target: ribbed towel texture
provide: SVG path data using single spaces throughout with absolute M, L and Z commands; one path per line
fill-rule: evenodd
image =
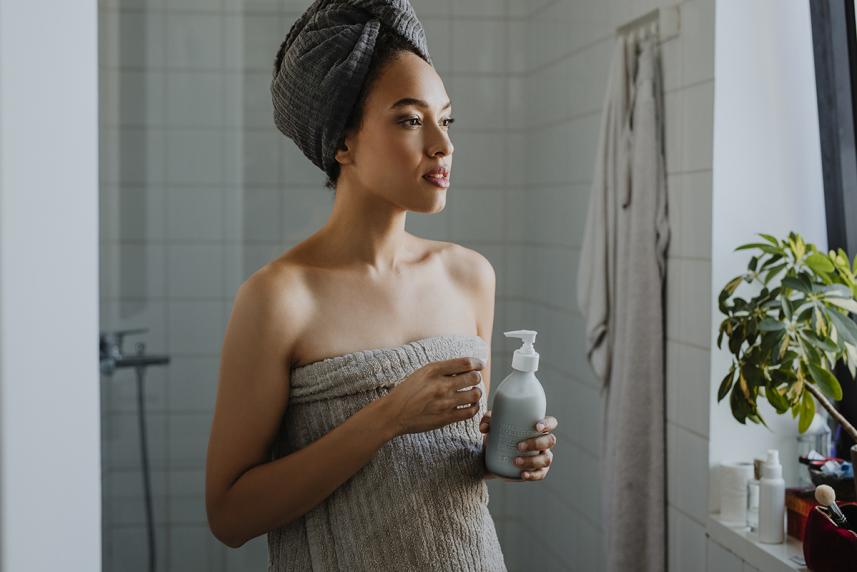
M 323 171 L 329 172 L 335 161 L 336 146 L 354 106 L 368 70 L 381 25 L 395 31 L 414 47 L 428 63 L 432 63 L 422 25 L 408 0 L 315 0 L 292 25 L 275 58 L 271 89 L 275 124 L 280 131 L 293 140 L 304 154 Z
M 476 416 L 426 432 L 401 435 L 387 442 L 369 462 L 325 500 L 296 521 L 268 533 L 268 571 L 367 572 L 419 571 L 506 572 L 505 562 L 488 507 L 489 497 L 481 458 L 482 436 L 477 426 L 488 405 L 484 392 Z M 385 395 L 409 375 L 430 362 L 465 356 L 489 359 L 489 344 L 476 335 L 447 334 L 420 339 L 399 346 L 358 351 L 307 364 L 291 370 L 289 402 L 280 432 L 272 448 L 272 460 L 305 447 L 338 426 L 370 402 Z

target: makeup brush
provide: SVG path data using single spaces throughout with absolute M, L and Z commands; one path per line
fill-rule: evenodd
M 847 523 L 846 518 L 836 503 L 836 497 L 834 489 L 828 485 L 823 484 L 816 487 L 815 492 L 815 497 L 818 502 L 829 509 L 833 520 L 837 525 L 837 526 L 845 528 Z

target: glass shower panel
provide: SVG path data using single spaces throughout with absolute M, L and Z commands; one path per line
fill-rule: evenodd
M 220 346 L 236 288 L 254 271 L 323 224 L 333 200 L 323 187 L 324 177 L 273 124 L 269 86 L 275 53 L 292 23 L 310 2 L 283 0 L 102 0 L 99 7 L 101 176 L 100 295 L 102 332 L 146 327 L 147 331 L 126 337 L 124 351 L 131 354 L 142 341 L 146 352 L 170 355 L 170 364 L 146 368 L 143 389 L 157 571 L 263 570 L 267 562 L 266 536 L 262 535 L 238 549 L 228 549 L 213 537 L 207 525 L 204 500 L 204 463 L 216 391 Z M 143 479 L 135 371 L 126 368 L 102 379 L 103 521 L 104 571 L 148 570 L 148 524 Z

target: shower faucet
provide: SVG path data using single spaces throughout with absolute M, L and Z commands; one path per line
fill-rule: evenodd
M 123 350 L 123 342 L 126 335 L 136 334 L 148 332 L 148 328 L 137 328 L 108 332 L 102 332 L 99 339 L 100 361 L 101 374 L 112 375 L 115 369 L 130 367 L 143 367 L 151 365 L 167 364 L 170 360 L 169 356 L 163 355 L 145 355 L 145 344 L 141 342 L 137 344 L 137 354 L 126 355 Z

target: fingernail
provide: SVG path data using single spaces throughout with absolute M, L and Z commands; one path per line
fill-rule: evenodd
M 538 423 L 536 427 L 538 431 L 543 431 L 545 427 L 546 426 L 542 423 Z
M 526 448 L 526 444 L 522 442 L 523 443 L 519 443 L 517 448 L 522 451 L 524 451 Z
M 530 477 L 530 473 L 526 472 L 523 472 L 522 476 L 526 479 Z
M 519 457 L 518 456 L 515 460 L 516 465 L 522 465 L 523 463 L 523 459 Z

